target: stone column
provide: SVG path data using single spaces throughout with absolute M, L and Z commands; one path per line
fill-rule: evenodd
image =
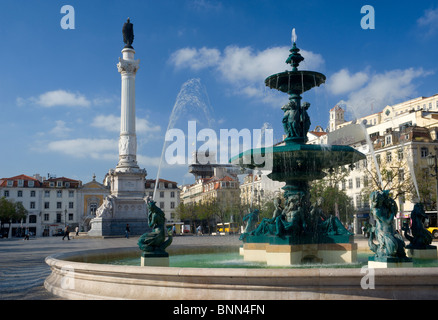
M 119 144 L 119 161 L 115 172 L 120 172 L 135 171 L 139 169 L 136 158 L 137 148 L 137 144 L 135 122 L 135 81 L 136 73 L 139 67 L 139 60 L 134 60 L 135 49 L 130 48 L 125 48 L 122 50 L 123 58 L 119 58 L 119 63 L 117 64 L 118 70 L 121 74 L 121 122 Z

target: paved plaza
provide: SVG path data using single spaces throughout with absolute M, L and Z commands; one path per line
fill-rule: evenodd
M 25 241 L 20 238 L 6 239 L 0 239 L 0 300 L 55 300 L 59 298 L 46 291 L 43 284 L 46 277 L 50 275 L 50 268 L 45 262 L 46 257 L 53 254 L 63 252 L 70 252 L 91 249 L 96 249 L 126 247 L 137 247 L 138 237 L 122 238 L 88 238 L 79 236 L 74 238 L 62 240 L 62 237 L 43 237 L 35 238 Z M 237 248 L 241 243 L 236 236 L 179 236 L 174 238 L 172 245 L 195 246 L 235 245 Z
M 0 239 L 0 300 L 61 300 L 44 289 L 44 281 L 46 277 L 50 275 L 50 268 L 45 262 L 46 257 L 56 253 L 65 252 L 80 251 L 90 249 L 116 248 L 123 247 L 137 247 L 137 243 L 138 237 L 122 238 L 89 238 L 88 237 L 73 237 L 70 241 L 61 237 L 43 237 L 35 238 L 25 241 L 20 238 L 6 239 Z M 240 246 L 239 236 L 208 236 L 182 236 L 174 237 L 172 245 L 185 246 L 236 246 L 236 248 Z M 366 247 L 366 239 L 359 235 L 354 238 L 360 247 Z

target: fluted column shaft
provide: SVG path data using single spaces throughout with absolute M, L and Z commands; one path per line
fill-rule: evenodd
M 135 49 L 127 48 L 122 49 L 123 58 L 119 58 L 118 70 L 121 74 L 121 122 L 119 144 L 119 162 L 116 169 L 125 168 L 138 168 L 136 158 L 137 148 L 137 144 L 135 122 L 135 79 L 136 73 L 139 67 L 139 60 L 134 60 Z

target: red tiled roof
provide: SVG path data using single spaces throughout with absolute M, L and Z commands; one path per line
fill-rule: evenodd
M 42 185 L 40 181 L 39 180 L 29 176 L 22 174 L 20 175 L 8 178 L 4 178 L 0 179 L 0 187 L 7 187 L 7 181 L 14 181 L 13 186 L 13 187 L 17 187 L 18 185 L 18 181 L 20 180 L 24 180 L 24 187 L 27 187 L 28 185 L 28 181 L 34 181 L 34 187 L 39 187 Z

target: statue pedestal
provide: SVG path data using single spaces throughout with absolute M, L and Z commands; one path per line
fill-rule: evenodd
M 399 258 L 380 258 L 376 259 L 375 256 L 369 257 L 368 268 L 412 268 L 413 264 L 412 259 L 408 258 L 401 259 Z
M 420 249 L 406 248 L 406 255 L 410 258 L 425 260 L 435 260 L 438 258 L 437 251 L 437 247 L 435 246 L 428 246 L 430 247 L 424 249 Z
M 155 253 L 142 253 L 141 258 L 141 266 L 165 267 L 169 267 L 169 257 L 168 253 L 163 253 L 159 254 Z
M 244 261 L 261 262 L 265 262 L 270 266 L 283 266 L 296 265 L 306 263 L 321 263 L 326 264 L 353 263 L 357 262 L 357 243 L 336 243 L 314 244 L 280 245 L 275 245 L 267 243 L 245 243 L 243 247 L 240 251 L 244 258 Z
M 116 170 L 109 170 L 108 176 L 111 186 L 111 197 L 110 195 L 112 210 L 107 213 L 90 221 L 90 228 L 88 235 L 97 237 L 114 236 L 125 236 L 126 224 L 129 224 L 130 230 L 130 236 L 140 235 L 148 231 L 147 211 L 145 197 L 145 184 L 146 170 L 133 170 L 124 172 L 120 172 Z

